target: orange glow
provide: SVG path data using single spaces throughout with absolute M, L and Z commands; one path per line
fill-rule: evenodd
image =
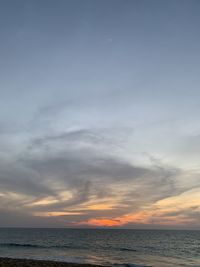
M 84 221 L 77 224 L 81 225 L 85 225 L 101 227 L 110 227 L 123 226 L 129 224 L 129 223 L 134 224 L 146 225 L 151 224 L 171 226 L 176 225 L 186 225 L 190 223 L 194 223 L 194 219 L 188 217 L 183 214 L 182 215 L 170 216 L 166 213 L 161 210 L 146 210 L 148 211 L 143 211 L 132 214 L 123 215 L 123 216 L 110 219 L 108 218 L 98 218 L 100 219 L 94 218 L 87 220 L 89 221 Z
M 56 217 L 60 216 L 73 215 L 82 215 L 82 213 L 80 212 L 68 212 L 63 211 L 59 212 L 35 212 L 34 214 L 35 216 L 48 217 Z
M 89 221 L 85 221 L 78 223 L 81 225 L 87 225 L 103 227 L 121 226 L 127 224 L 131 222 L 134 223 L 145 223 L 145 218 L 146 214 L 143 212 L 137 212 L 139 213 L 125 215 L 121 217 L 111 218 L 98 218 L 100 219 L 94 218 L 87 220 Z
M 192 223 L 194 224 L 198 224 L 198 219 L 192 218 L 189 216 L 187 211 L 195 209 L 196 212 L 200 211 L 200 188 L 196 188 L 185 192 L 179 195 L 166 198 L 158 201 L 153 204 L 149 207 L 142 211 L 134 212 L 136 213 L 131 213 L 116 217 L 110 217 L 92 218 L 87 221 L 80 222 L 79 225 L 89 225 L 103 227 L 110 227 L 121 226 L 129 224 L 135 224 L 146 225 L 150 224 L 171 226 L 180 225 L 188 225 Z M 103 206 L 99 206 L 99 208 L 103 208 Z
M 53 204 L 58 202 L 58 200 L 51 198 L 46 198 L 39 200 L 32 203 L 28 204 L 28 206 L 41 206 L 39 205 L 43 206 Z
M 110 210 L 114 207 L 113 206 L 112 204 L 95 204 L 88 206 L 87 209 L 90 210 Z
M 93 226 L 104 227 L 120 226 L 121 224 L 121 222 L 117 220 L 113 219 L 91 219 L 85 222 L 81 222 L 80 224 L 85 224 Z

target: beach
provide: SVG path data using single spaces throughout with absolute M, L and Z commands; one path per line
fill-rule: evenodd
M 4 258 L 0 258 L 0 267 L 100 267 L 100 265 L 83 264 L 71 263 L 62 262 L 54 261 L 37 260 L 27 259 L 22 259 Z

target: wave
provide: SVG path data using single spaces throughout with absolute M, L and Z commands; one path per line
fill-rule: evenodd
M 57 245 L 42 245 L 38 244 L 22 243 L 0 243 L 0 247 L 7 247 L 23 248 L 47 249 L 84 249 L 88 249 L 88 246 L 81 246 L 69 244 Z M 136 251 L 138 250 L 129 248 L 123 247 L 100 247 L 100 249 L 121 251 L 138 252 Z M 98 249 L 99 249 L 99 247 L 95 248 Z M 128 267 L 132 267 L 130 266 L 125 266 Z
M 43 248 L 44 246 L 32 244 L 26 244 L 22 243 L 24 244 L 16 243 L 0 243 L 0 247 L 22 247 L 37 248 Z
M 130 251 L 137 252 L 139 250 L 128 248 L 121 248 L 118 250 L 125 251 Z M 129 267 L 130 267 L 130 266 L 129 265 Z
M 32 248 L 47 249 L 56 248 L 60 249 L 64 248 L 73 249 L 88 249 L 88 247 L 79 246 L 67 245 L 41 245 L 26 243 L 0 243 L 0 247 L 12 247 L 21 248 L 19 247 L 24 248 Z

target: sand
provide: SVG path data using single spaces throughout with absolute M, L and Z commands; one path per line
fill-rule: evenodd
M 63 262 L 50 261 L 38 260 L 20 259 L 3 258 L 0 258 L 0 267 L 101 267 L 97 265 L 83 264 L 69 263 Z

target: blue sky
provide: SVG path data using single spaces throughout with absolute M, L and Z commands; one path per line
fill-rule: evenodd
M 200 110 L 199 103 L 199 55 L 200 39 L 199 30 L 200 20 L 199 16 L 200 6 L 199 1 L 118 1 L 50 1 L 0 1 L 0 71 L 1 75 L 0 84 L 0 194 L 1 202 L 0 209 L 5 218 L 0 225 L 23 226 L 98 226 L 153 227 L 177 227 L 194 228 L 198 227 L 200 198 L 199 157 L 200 132 L 199 115 Z M 185 200 L 187 205 L 178 205 Z

